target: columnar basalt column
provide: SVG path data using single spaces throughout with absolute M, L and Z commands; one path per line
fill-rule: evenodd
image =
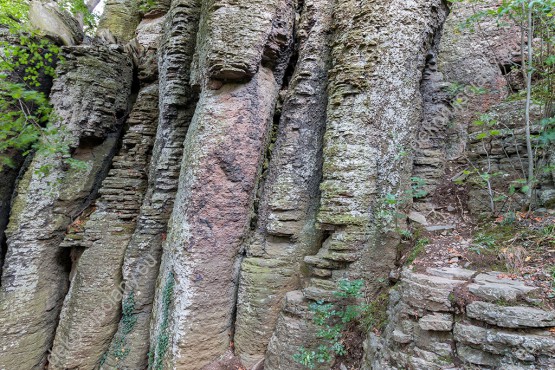
M 71 225 L 62 246 L 73 249 L 75 265 L 71 275 L 71 286 L 65 300 L 50 359 L 50 367 L 54 369 L 75 368 L 94 368 L 102 363 L 112 368 L 122 368 L 124 359 L 129 358 L 132 342 L 127 336 L 137 321 L 133 315 L 135 294 L 131 282 L 123 279 L 122 265 L 127 248 L 137 230 L 140 209 L 147 191 L 149 169 L 158 121 L 157 51 L 159 39 L 162 33 L 163 12 L 157 17 L 151 17 L 142 21 L 135 31 L 136 36 L 131 43 L 138 76 L 135 82 L 140 86 L 135 104 L 126 122 L 127 128 L 122 140 L 121 148 L 113 161 L 111 170 L 99 189 L 100 197 L 89 214 Z M 125 334 L 114 336 L 120 319 L 125 325 Z M 142 270 L 152 268 L 156 271 L 156 264 L 152 257 Z M 141 347 L 146 347 L 147 338 L 141 338 Z M 141 357 L 146 362 L 146 349 Z M 137 298 L 143 298 L 137 290 Z M 144 330 L 149 325 L 143 323 Z M 127 288 L 128 294 L 123 294 Z
M 292 21 L 285 29 L 281 28 L 284 11 L 291 13 L 293 4 L 287 0 L 239 1 L 240 2 L 208 1 L 203 3 L 196 57 L 192 74 L 194 83 L 201 89 L 198 105 L 186 138 L 178 192 L 169 226 L 160 273 L 151 337 L 151 349 L 155 366 L 162 364 L 169 368 L 187 367 L 193 369 L 199 369 L 215 361 L 230 348 L 236 300 L 238 266 L 241 246 L 249 230 L 255 192 L 260 174 L 279 90 L 279 74 L 287 60 L 282 57 L 287 51 L 292 28 Z M 286 33 L 285 42 L 276 42 L 276 36 Z M 273 63 L 262 61 L 266 55 L 274 55 Z
M 331 26 L 332 0 L 314 1 L 305 1 L 297 31 L 299 46 L 298 59 L 281 112 L 281 118 L 267 176 L 258 209 L 258 224 L 247 245 L 247 255 L 242 264 L 237 310 L 236 330 L 234 340 L 236 350 L 245 366 L 250 367 L 262 360 L 279 314 L 286 292 L 299 288 L 301 263 L 305 255 L 314 253 L 320 241 L 321 235 L 315 228 L 316 209 L 319 201 L 319 187 L 322 159 L 321 153 L 323 134 L 326 118 L 327 94 L 327 71 L 329 64 L 329 30 Z
M 185 142 L 184 160 L 181 172 L 180 185 L 170 225 L 164 258 L 171 259 L 161 270 L 160 275 L 166 277 L 171 271 L 175 280 L 173 309 L 170 318 L 171 343 L 167 353 L 155 353 L 168 357 L 167 367 L 174 368 L 187 365 L 193 369 L 198 369 L 214 360 L 229 347 L 236 286 L 235 267 L 242 239 L 248 229 L 254 191 L 273 111 L 273 103 L 277 93 L 277 87 L 271 71 L 264 68 L 247 84 L 227 84 L 219 90 L 206 90 L 201 94 L 197 110 Z M 152 338 L 155 344 L 158 338 Z
M 132 77 L 132 65 L 130 59 L 120 51 L 98 46 L 82 46 L 63 49 L 66 61 L 58 68 L 58 76 L 52 89 L 51 100 L 58 118 L 55 125 L 60 128 L 62 137 L 75 150 L 74 157 L 84 162 L 84 169 L 68 169 L 63 159 L 58 156 L 37 154 L 19 184 L 7 231 L 7 254 L 3 270 L 0 297 L 0 364 L 7 369 L 41 369 L 46 362 L 47 352 L 51 346 L 58 317 L 68 283 L 68 275 L 71 264 L 69 254 L 59 247 L 69 224 L 90 204 L 113 156 L 122 122 L 118 117 L 124 116 L 128 108 Z
M 123 255 L 135 228 L 137 214 L 146 189 L 146 164 L 153 144 L 157 119 L 157 107 L 158 86 L 154 84 L 142 89 L 138 97 L 136 104 L 127 121 L 129 128 L 123 138 L 122 148 L 114 159 L 111 170 L 100 188 L 101 197 L 96 201 L 94 211 L 84 225 L 82 234 L 77 240 L 77 246 L 71 232 L 66 237 L 63 247 L 79 247 L 85 249 L 79 257 L 71 281 L 69 292 L 65 299 L 50 359 L 50 368 L 55 369 L 78 368 L 93 369 L 106 351 L 119 322 L 120 312 Z
M 167 16 L 164 35 L 162 35 L 158 62 L 159 70 L 160 112 L 155 142 L 148 177 L 148 188 L 138 217 L 136 229 L 127 247 L 123 267 L 123 313 L 117 332 L 112 340 L 103 368 L 141 369 L 148 367 L 149 335 L 151 314 L 163 242 L 165 238 L 167 223 L 172 210 L 177 190 L 185 136 L 195 108 L 197 97 L 189 83 L 191 61 L 193 56 L 200 13 L 200 0 L 174 0 Z
M 302 290 L 306 300 L 333 300 L 339 279 L 363 278 L 367 283 L 366 292 L 371 295 L 378 290 L 380 280 L 385 278 L 394 265 L 397 253 L 397 237 L 383 229 L 384 223 L 379 216 L 385 205 L 384 199 L 387 194 L 394 194 L 398 199 L 404 195 L 411 173 L 410 148 L 421 120 L 422 104 L 420 85 L 427 55 L 434 37 L 446 14 L 446 9 L 441 0 L 431 1 L 376 1 L 362 4 L 355 0 L 336 2 L 333 21 L 332 66 L 329 72 L 330 85 L 324 146 L 323 180 L 320 186 L 321 196 L 318 218 L 319 226 L 330 234 L 316 255 L 306 257 L 305 261 L 311 268 L 309 285 Z M 302 369 L 291 359 L 298 350 L 298 339 L 303 337 L 298 331 L 304 327 L 302 315 L 295 318 L 288 306 L 279 318 L 274 335 L 269 344 L 265 369 Z M 295 307 L 309 303 L 295 300 Z M 308 344 L 313 340 L 305 336 Z

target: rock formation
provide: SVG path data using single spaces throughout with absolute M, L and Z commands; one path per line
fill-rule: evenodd
M 460 29 L 460 24 L 476 11 L 497 7 L 494 0 L 475 6 L 438 0 L 159 0 L 155 1 L 107 0 L 95 36 L 84 34 L 78 21 L 52 4 L 33 2 L 30 17 L 35 29 L 64 47 L 49 98 L 56 113 L 55 125 L 80 168 L 69 167 L 64 157 L 37 152 L 19 160 L 19 168 L 3 171 L 0 186 L 0 369 L 129 369 L 206 369 L 299 370 L 307 368 L 295 358 L 300 348 L 317 348 L 322 336 L 312 319 L 314 302 L 338 303 L 337 288 L 343 280 L 363 280 L 362 294 L 370 301 L 388 295 L 387 322 L 382 334 L 372 330 L 359 333 L 357 369 L 522 368 L 555 367 L 555 312 L 535 306 L 537 288 L 488 270 L 454 268 L 413 271 L 402 263 L 409 221 L 427 224 L 423 213 L 432 214 L 448 180 L 459 180 L 468 174 L 449 172 L 466 159 L 476 167 L 507 172 L 508 176 L 488 183 L 488 188 L 467 187 L 463 216 L 518 210 L 519 199 L 500 200 L 491 196 L 508 181 L 515 181 L 526 151 L 524 138 L 513 135 L 525 122 L 516 116 L 525 103 L 520 99 L 507 100 L 511 89 L 519 89 L 520 75 L 507 67 L 523 60 L 515 24 L 501 30 L 484 20 L 478 33 Z M 555 174 L 546 171 L 537 183 L 537 206 L 549 209 L 555 202 Z M 472 122 L 485 114 L 505 129 L 485 144 Z M 343 369 L 350 353 L 315 364 L 318 369 Z M 414 196 L 414 178 L 423 183 L 426 196 Z M 538 121 L 544 112 L 534 105 L 531 116 Z M 555 162 L 552 147 L 542 160 Z M 88 1 L 91 10 L 99 1 Z
M 479 274 L 475 271 L 453 268 L 430 269 L 424 274 L 404 271 L 399 286 L 390 294 L 389 313 L 389 323 L 382 338 L 371 334 L 366 344 L 368 369 L 394 369 L 403 368 L 426 369 L 442 369 L 452 364 L 455 358 L 469 366 L 481 366 L 493 368 L 528 369 L 537 366 L 545 369 L 555 367 L 555 358 L 551 349 L 555 344 L 555 338 L 545 329 L 555 325 L 555 312 L 518 305 L 518 299 L 529 300 L 535 289 L 496 273 Z M 459 311 L 457 295 L 466 290 L 478 299 L 467 305 L 465 314 Z M 502 307 L 498 302 L 505 302 Z

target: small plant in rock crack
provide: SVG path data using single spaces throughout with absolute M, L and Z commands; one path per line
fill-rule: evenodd
M 376 218 L 381 222 L 384 230 L 395 232 L 403 237 L 403 238 L 410 239 L 410 233 L 399 225 L 400 221 L 406 219 L 408 215 L 403 211 L 412 203 L 414 199 L 421 199 L 428 195 L 428 193 L 425 189 L 427 183 L 425 179 L 418 177 L 411 177 L 411 187 L 400 194 L 387 193 L 381 200 L 380 210 L 376 214 Z
M 335 303 L 327 303 L 323 301 L 318 301 L 310 305 L 309 309 L 313 314 L 312 320 L 318 328 L 317 337 L 323 341 L 316 349 L 307 349 L 303 347 L 292 357 L 296 362 L 310 369 L 314 369 L 319 364 L 325 364 L 330 363 L 335 356 L 341 356 L 346 354 L 347 350 L 343 342 L 344 334 L 348 329 L 351 324 L 360 322 L 367 310 L 367 305 L 360 302 L 364 295 L 363 292 L 364 280 L 349 280 L 345 279 L 338 282 L 338 290 L 333 294 L 340 300 Z

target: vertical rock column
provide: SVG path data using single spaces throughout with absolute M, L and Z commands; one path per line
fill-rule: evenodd
M 282 30 L 272 24 L 281 18 L 280 5 L 292 6 L 288 1 L 241 1 L 211 1 L 203 2 L 193 77 L 201 89 L 200 99 L 186 138 L 179 187 L 170 223 L 160 273 L 151 339 L 152 363 L 154 368 L 181 368 L 198 369 L 215 361 L 230 348 L 237 287 L 237 276 L 240 248 L 249 228 L 255 191 L 272 121 L 279 85 L 272 70 L 261 64 L 266 49 L 273 44 L 272 32 Z
M 37 154 L 19 184 L 7 231 L 7 254 L 3 271 L 0 295 L 0 364 L 7 369 L 42 369 L 46 361 L 46 354 L 52 343 L 58 315 L 67 289 L 70 262 L 68 253 L 59 248 L 68 224 L 88 205 L 112 158 L 121 124 L 117 117 L 123 116 L 127 110 L 132 78 L 132 65 L 127 56 L 117 50 L 92 46 L 64 48 L 65 63 L 58 68 L 58 77 L 53 86 L 51 100 L 58 118 L 56 125 L 61 131 L 62 137 L 71 147 L 76 148 L 74 156 L 86 163 L 84 170 L 68 169 L 63 160 L 57 156 Z
M 122 368 L 119 360 L 124 361 L 129 354 L 129 340 L 124 336 L 117 336 L 110 347 L 111 342 L 121 317 L 122 293 L 124 286 L 122 268 L 125 251 L 135 232 L 140 208 L 148 185 L 147 175 L 158 122 L 158 94 L 156 53 L 158 45 L 158 39 L 162 32 L 163 18 L 149 18 L 140 23 L 136 31 L 136 37 L 132 43 L 137 61 L 140 88 L 136 102 L 127 121 L 128 129 L 124 135 L 121 149 L 114 159 L 112 167 L 100 190 L 101 196 L 96 203 L 94 210 L 84 224 L 71 229 L 62 246 L 75 248 L 74 255 L 77 262 L 72 277 L 70 290 L 65 300 L 50 360 L 52 369 L 79 368 L 90 369 L 112 358 L 119 358 L 112 367 Z M 124 302 L 123 318 L 126 328 L 130 328 L 133 295 Z
M 148 178 L 148 188 L 138 217 L 136 229 L 127 247 L 123 267 L 123 314 L 113 339 L 103 368 L 145 369 L 148 365 L 149 337 L 149 327 L 162 248 L 162 244 L 166 234 L 167 223 L 172 210 L 178 185 L 179 172 L 183 153 L 183 141 L 195 108 L 197 98 L 189 83 L 191 61 L 193 56 L 200 13 L 200 0 L 174 0 L 168 14 L 159 54 L 159 67 L 160 113 L 154 148 Z
M 447 91 L 449 84 L 444 81 L 442 73 L 438 71 L 437 60 L 437 48 L 439 44 L 440 34 L 438 33 L 435 38 L 434 49 L 428 54 L 426 67 L 421 85 L 421 92 L 423 99 L 423 115 L 421 124 L 418 130 L 416 139 L 413 146 L 414 151 L 413 164 L 413 176 L 424 181 L 421 190 L 431 195 L 442 180 L 445 174 L 446 150 L 446 143 L 449 119 L 451 114 L 449 104 L 449 95 Z M 414 208 L 420 211 L 434 208 L 429 202 L 428 197 L 423 197 L 413 204 Z
M 375 293 L 379 285 L 379 278 L 385 278 L 395 264 L 397 239 L 379 228 L 378 211 L 383 208 L 383 199 L 388 192 L 402 196 L 411 173 L 410 148 L 421 120 L 422 104 L 420 85 L 427 55 L 435 33 L 447 12 L 442 0 L 392 1 L 381 0 L 362 4 L 357 1 L 342 1 L 335 4 L 333 37 L 326 133 L 324 140 L 324 158 L 320 208 L 318 218 L 321 228 L 331 233 L 316 256 L 307 256 L 304 261 L 311 266 L 311 279 L 303 294 L 310 300 L 333 300 L 338 280 L 345 278 L 363 278 L 367 283 L 368 294 Z M 305 327 L 302 318 L 293 319 L 304 303 L 293 291 L 288 296 L 288 304 L 279 319 L 269 346 L 265 368 L 270 370 L 303 368 L 290 359 L 299 349 L 299 340 Z M 312 338 L 305 336 L 304 341 L 309 344 Z
M 125 43 L 134 38 L 136 29 L 141 20 L 141 16 L 139 10 L 140 1 L 134 0 L 106 0 L 105 9 L 99 22 L 97 34 L 103 35 L 108 31 L 115 39 L 119 43 Z
M 114 159 L 112 167 L 100 190 L 101 196 L 95 205 L 95 210 L 85 224 L 81 240 L 75 239 L 71 233 L 65 238 L 64 247 L 84 247 L 85 249 L 79 257 L 69 291 L 64 302 L 50 360 L 50 369 L 78 368 L 93 369 L 107 348 L 119 322 L 121 295 L 121 268 L 124 252 L 134 230 L 135 222 L 146 187 L 146 169 L 149 153 L 153 145 L 157 112 L 157 84 L 141 90 L 135 107 L 128 120 L 129 130 L 124 136 L 122 148 Z
M 300 287 L 300 266 L 305 255 L 315 252 L 321 236 L 315 228 L 316 210 L 319 200 L 319 186 L 322 160 L 321 151 L 326 119 L 327 93 L 327 73 L 329 61 L 329 31 L 331 27 L 332 0 L 307 0 L 304 5 L 297 33 L 299 45 L 299 57 L 282 110 L 275 147 L 272 153 L 268 172 L 259 206 L 258 224 L 247 246 L 247 255 L 242 264 L 237 309 L 236 330 L 234 340 L 236 351 L 248 369 L 263 359 L 286 293 Z

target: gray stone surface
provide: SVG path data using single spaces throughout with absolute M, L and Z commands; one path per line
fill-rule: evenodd
M 119 117 L 124 116 L 128 109 L 132 79 L 132 67 L 130 59 L 119 50 L 93 46 L 64 48 L 65 61 L 58 69 L 58 77 L 52 89 L 51 100 L 58 118 L 56 127 L 66 127 L 61 137 L 74 151 L 73 157 L 84 162 L 84 170 L 67 169 L 62 157 L 49 155 L 36 155 L 19 183 L 18 192 L 13 204 L 7 232 L 7 253 L 2 274 L 0 297 L 0 363 L 7 369 L 39 369 L 46 363 L 47 350 L 51 347 L 58 316 L 68 285 L 68 277 L 71 261 L 70 250 L 59 248 L 67 228 L 91 203 L 106 172 L 117 144 L 117 138 L 123 122 Z M 48 165 L 49 171 L 45 177 L 39 170 Z
M 31 1 L 29 15 L 29 20 L 33 28 L 37 29 L 38 31 L 55 39 L 61 40 L 64 45 L 68 46 L 80 44 L 83 41 L 84 35 L 82 28 L 77 20 L 72 17 L 69 13 L 60 10 L 57 5 L 50 3 L 46 3 L 39 1 Z
M 135 0 L 107 0 L 105 4 L 104 11 L 98 25 L 97 34 L 102 35 L 108 32 L 113 38 L 114 36 L 116 42 L 123 44 L 131 40 L 135 35 L 135 31 L 141 20 L 139 9 L 140 2 Z
M 449 314 L 442 314 L 434 313 L 436 314 L 427 315 L 421 318 L 418 322 L 419 327 L 423 330 L 432 331 L 451 331 L 452 327 L 454 323 L 453 316 Z
M 455 225 L 433 225 L 429 226 L 426 226 L 425 229 L 430 232 L 434 232 L 451 230 L 455 229 Z
M 516 302 L 518 298 L 523 298 L 529 294 L 538 290 L 538 288 L 525 285 L 523 281 L 510 279 L 505 277 L 500 272 L 490 272 L 477 275 L 474 279 L 474 283 L 468 285 L 468 288 L 471 293 L 483 299 L 491 301 L 496 301 L 503 300 L 509 302 Z
M 299 38 L 299 57 L 282 106 L 276 141 L 272 151 L 268 170 L 265 177 L 258 209 L 258 223 L 247 245 L 247 256 L 242 263 L 238 300 L 235 340 L 236 351 L 247 368 L 263 359 L 278 318 L 285 292 L 300 288 L 300 268 L 304 256 L 314 252 L 321 237 L 315 226 L 316 211 L 318 203 L 318 187 L 321 174 L 321 148 L 325 123 L 327 98 L 327 69 L 329 65 L 329 35 L 326 30 L 330 27 L 332 11 L 331 1 L 306 1 L 296 33 Z M 332 273 L 324 270 L 324 277 Z M 290 8 L 290 16 L 295 17 Z M 288 36 L 293 37 L 293 29 Z
M 536 328 L 555 327 L 555 311 L 547 311 L 530 307 L 520 306 L 499 306 L 491 303 L 483 302 L 473 302 L 466 306 L 466 311 L 468 317 L 482 321 L 494 325 L 507 328 Z
M 517 362 L 521 361 L 529 363 L 537 362 L 539 366 L 555 366 L 555 339 L 548 331 L 524 332 L 517 332 L 499 329 L 487 329 L 462 322 L 456 324 L 453 331 L 455 340 L 463 344 L 487 353 L 484 357 L 487 361 L 495 361 L 487 365 L 498 365 L 504 362 L 510 362 L 512 359 Z M 472 361 L 477 364 L 480 357 Z
M 401 294 L 404 300 L 414 307 L 430 309 L 434 311 L 452 311 L 453 307 L 452 302 L 450 297 L 454 288 L 465 283 L 460 280 L 453 280 L 441 277 L 413 273 L 404 269 L 401 281 L 405 284 Z
M 408 214 L 408 218 L 412 221 L 416 222 L 422 225 L 428 225 L 428 222 L 426 218 L 423 214 L 419 212 L 412 211 Z
M 475 271 L 461 268 L 449 267 L 445 267 L 441 268 L 429 268 L 426 270 L 428 274 L 441 277 L 453 279 L 464 280 L 468 280 L 478 273 Z

